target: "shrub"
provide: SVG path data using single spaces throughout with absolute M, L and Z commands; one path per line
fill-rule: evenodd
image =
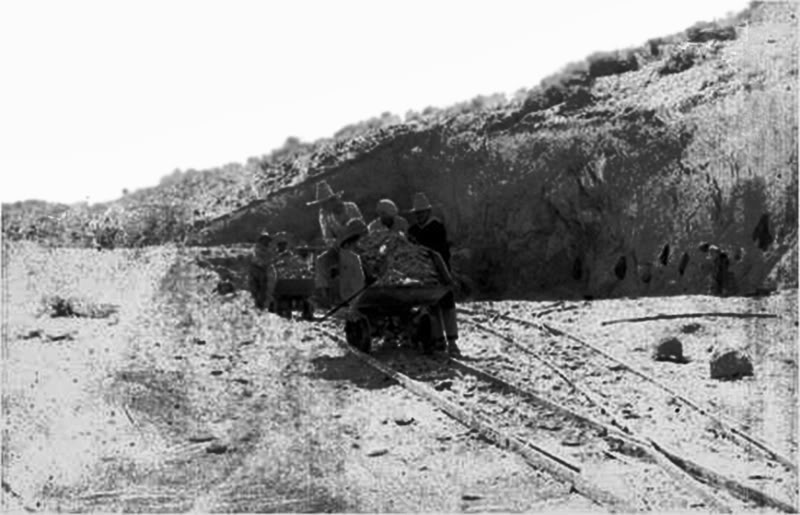
M 585 95 L 592 83 L 592 78 L 589 73 L 586 62 L 571 63 L 561 71 L 542 80 L 538 87 L 531 89 L 522 107 L 524 113 L 547 109 L 570 99 L 577 95 Z
M 107 318 L 118 312 L 118 306 L 111 304 L 97 303 L 75 297 L 63 297 L 55 295 L 42 298 L 43 312 L 53 318 L 62 317 Z
M 664 64 L 659 70 L 659 75 L 665 75 L 683 72 L 696 64 L 699 60 L 699 56 L 696 48 L 692 46 L 676 49 L 666 60 Z
M 639 69 L 639 64 L 633 52 L 605 52 L 593 54 L 587 58 L 588 66 L 588 73 L 590 77 L 595 78 L 625 73 L 631 71 L 635 71 Z
M 698 23 L 686 30 L 687 38 L 689 42 L 699 43 L 711 41 L 723 41 L 736 39 L 736 31 L 734 27 L 729 25 L 723 26 L 713 23 Z

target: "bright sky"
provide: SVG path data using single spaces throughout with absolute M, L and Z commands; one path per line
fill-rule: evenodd
M 718 18 L 746 7 L 748 0 L 580 0 L 535 1 L 531 0 L 397 0 L 393 2 L 362 0 L 220 0 L 113 0 L 4 0 L 0 7 L 0 202 L 33 198 L 64 202 L 112 200 L 123 190 L 150 186 L 175 169 L 210 168 L 268 153 L 293 135 L 307 141 L 329 136 L 345 125 L 390 111 L 400 115 L 429 106 L 443 107 L 483 94 L 514 91 L 535 85 L 543 77 L 595 51 L 640 45 L 650 38 L 680 31 L 697 21 Z

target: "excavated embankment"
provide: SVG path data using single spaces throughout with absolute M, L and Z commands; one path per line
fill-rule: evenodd
M 407 209 L 414 191 L 425 191 L 448 226 L 453 245 L 454 265 L 468 292 L 490 296 L 532 297 L 538 294 L 597 297 L 707 292 L 715 288 L 723 293 L 741 294 L 797 285 L 797 69 L 796 4 L 764 4 L 748 23 L 738 26 L 736 40 L 667 45 L 659 58 L 634 71 L 595 79 L 585 102 L 565 102 L 543 110 L 509 110 L 458 116 L 433 127 L 405 124 L 376 132 L 367 150 L 327 156 L 308 169 L 309 179 L 207 224 L 199 240 L 214 244 L 252 241 L 260 230 L 286 230 L 309 242 L 317 237 L 316 211 L 304 205 L 312 198 L 315 181 L 323 178 L 359 205 L 367 218 L 372 218 L 377 200 L 388 196 Z M 676 73 L 665 65 L 683 55 L 693 55 L 693 66 Z M 698 248 L 702 242 L 717 246 L 724 255 L 714 266 L 709 253 Z

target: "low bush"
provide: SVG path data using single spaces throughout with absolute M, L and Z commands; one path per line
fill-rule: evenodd
M 700 59 L 699 53 L 695 47 L 691 46 L 686 46 L 688 47 L 679 48 L 671 53 L 659 70 L 659 75 L 665 75 L 679 73 L 689 69 L 697 63 Z
M 622 74 L 631 71 L 635 71 L 639 69 L 639 64 L 634 53 L 630 51 L 604 52 L 593 54 L 587 58 L 589 76 L 593 78 Z
M 689 42 L 700 43 L 711 41 L 721 41 L 734 40 L 737 36 L 735 28 L 729 25 L 721 25 L 717 23 L 710 22 L 706 23 L 699 23 L 686 30 L 687 39 Z
M 118 312 L 117 305 L 97 303 L 74 297 L 64 297 L 57 295 L 52 296 L 47 296 L 42 299 L 42 314 L 46 314 L 52 318 L 65 317 L 100 318 L 106 318 Z
M 547 109 L 568 100 L 577 95 L 582 95 L 585 99 L 585 95 L 592 83 L 592 78 L 588 70 L 588 65 L 585 61 L 570 64 L 559 72 L 542 80 L 538 86 L 530 91 L 527 98 L 523 103 L 522 109 L 525 113 Z

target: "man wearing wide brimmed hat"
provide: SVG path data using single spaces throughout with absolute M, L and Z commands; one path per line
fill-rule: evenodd
M 316 265 L 316 274 L 317 302 L 327 304 L 335 299 L 332 283 L 332 272 L 339 262 L 338 239 L 344 234 L 346 225 L 351 219 L 360 219 L 363 223 L 363 217 L 355 202 L 346 202 L 341 199 L 342 192 L 335 192 L 327 182 L 323 180 L 317 183 L 315 200 L 307 203 L 308 206 L 319 206 L 319 222 L 324 242 L 329 248 L 318 257 Z
M 342 192 L 334 192 L 330 185 L 324 180 L 316 184 L 316 196 L 314 200 L 307 203 L 308 206 L 319 206 L 319 221 L 323 239 L 328 246 L 333 246 L 338 238 L 343 234 L 344 228 L 348 221 L 355 218 L 363 220 L 363 217 L 357 205 L 352 202 L 346 202 L 341 199 Z
M 419 192 L 414 195 L 410 212 L 414 218 L 414 223 L 409 227 L 408 234 L 413 241 L 438 253 L 449 271 L 450 267 L 450 253 L 446 230 L 444 224 L 437 218 L 432 216 L 432 206 L 425 193 Z M 440 324 L 433 323 L 434 348 L 442 349 L 446 347 L 451 354 L 460 354 L 456 342 L 458 335 L 454 295 L 451 291 L 439 303 L 444 323 L 443 329 Z
M 439 253 L 444 261 L 448 269 L 450 268 L 450 255 L 449 244 L 447 240 L 447 233 L 444 224 L 437 218 L 432 215 L 432 206 L 427 197 L 424 193 L 419 192 L 414 195 L 413 200 L 412 207 L 409 211 L 413 217 L 412 225 L 409 227 L 408 234 L 414 241 Z
M 399 211 L 395 203 L 389 199 L 383 199 L 378 202 L 376 210 L 378 217 L 368 224 L 368 231 L 370 234 L 384 232 L 401 232 L 407 234 L 408 230 L 408 224 L 407 220 L 399 215 Z

